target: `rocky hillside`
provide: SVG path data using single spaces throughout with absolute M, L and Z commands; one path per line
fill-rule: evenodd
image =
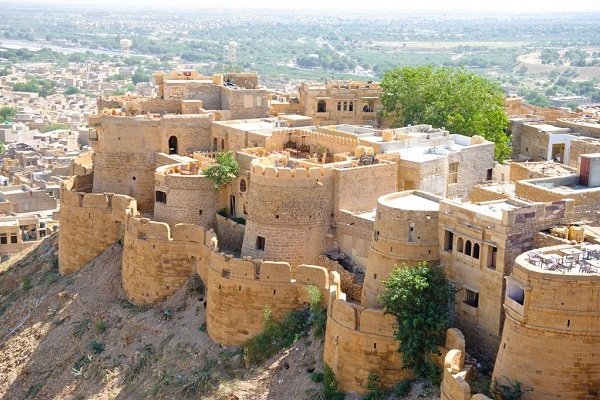
M 322 361 L 322 342 L 308 337 L 301 339 L 294 347 L 271 359 L 262 367 L 251 369 L 244 368 L 241 350 L 221 347 L 210 340 L 205 331 L 205 312 L 201 281 L 193 280 L 167 301 L 153 307 L 139 308 L 126 301 L 120 282 L 121 247 L 114 245 L 78 273 L 65 277 L 59 276 L 57 266 L 57 235 L 47 238 L 37 249 L 8 265 L 0 266 L 0 308 L 0 397 L 4 399 L 32 399 L 65 398 L 72 399 L 189 398 L 232 399 L 304 399 L 307 388 L 319 388 L 320 384 L 312 382 L 307 371 L 320 368 Z
M 301 338 L 290 348 L 274 356 L 258 367 L 246 368 L 241 349 L 218 346 L 206 335 L 204 291 L 202 283 L 197 276 L 167 301 L 152 307 L 137 307 L 126 300 L 120 281 L 122 249 L 119 245 L 112 246 L 78 273 L 65 277 L 59 276 L 57 256 L 58 237 L 55 233 L 30 252 L 13 258 L 0 266 L 0 385 L 0 399 L 176 399 L 323 400 L 322 383 L 313 383 L 314 375 L 322 370 L 323 340 L 308 336 Z M 439 391 L 416 383 L 407 399 L 434 399 Z M 346 395 L 345 400 L 360 400 L 360 395 Z M 393 394 L 385 398 L 400 398 Z

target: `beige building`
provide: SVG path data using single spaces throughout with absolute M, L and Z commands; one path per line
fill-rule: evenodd
M 326 125 L 345 124 L 379 126 L 377 113 L 381 106 L 380 100 L 381 88 L 379 84 L 374 82 L 332 81 L 324 84 L 316 83 L 303 83 L 298 90 L 298 96 L 301 114 L 311 117 L 316 125 Z

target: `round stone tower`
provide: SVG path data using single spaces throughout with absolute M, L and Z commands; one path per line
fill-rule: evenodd
M 417 191 L 405 191 L 382 196 L 378 200 L 373 233 L 370 245 L 361 302 L 363 306 L 375 308 L 379 306 L 378 296 L 384 289 L 383 281 L 387 278 L 396 265 L 413 265 L 421 261 L 435 263 L 439 260 L 438 219 L 440 198 L 428 193 Z
M 492 378 L 499 383 L 518 382 L 525 391 L 522 399 L 600 399 L 600 274 L 580 272 L 580 268 L 577 264 L 570 272 L 544 269 L 529 262 L 529 254 L 525 253 L 517 257 L 512 273 L 507 279 L 504 308 L 506 315 L 502 336 Z M 564 256 L 563 250 L 574 248 L 568 244 L 541 249 L 542 253 L 559 257 Z
M 278 168 L 267 165 L 272 162 L 267 159 L 253 160 L 250 173 L 248 195 L 247 219 L 241 255 L 272 261 L 285 261 L 295 265 L 302 263 L 317 263 L 319 255 L 330 248 L 332 239 L 330 233 L 333 211 L 333 175 L 331 170 L 323 168 Z
M 177 165 L 169 165 L 157 168 L 155 174 L 155 190 L 154 217 L 156 221 L 167 223 L 172 226 L 179 223 L 195 224 L 207 229 L 211 229 L 215 227 L 216 214 L 219 202 L 218 193 L 214 188 L 214 181 L 203 175 L 197 163 Z

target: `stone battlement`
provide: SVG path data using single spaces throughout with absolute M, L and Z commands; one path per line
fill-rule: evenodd
M 286 179 L 293 178 L 302 179 L 304 178 L 315 179 L 332 176 L 333 174 L 331 169 L 320 167 L 313 167 L 309 168 L 299 167 L 295 168 L 279 167 L 272 167 L 260 165 L 255 161 L 252 164 L 251 174 L 264 176 L 266 178 L 281 178 Z
M 124 213 L 127 209 L 133 214 L 137 213 L 137 208 L 135 200 L 129 196 L 110 193 L 86 193 L 67 190 L 63 188 L 61 191 L 61 203 L 62 207 L 66 206 L 86 208 L 90 208 L 107 209 L 116 211 L 115 216 L 119 217 L 119 213 Z

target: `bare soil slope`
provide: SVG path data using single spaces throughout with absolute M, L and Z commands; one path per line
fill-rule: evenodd
M 270 360 L 259 368 L 248 369 L 243 366 L 243 358 L 239 349 L 221 347 L 210 340 L 205 331 L 205 312 L 201 284 L 196 278 L 167 301 L 153 307 L 139 308 L 126 301 L 120 282 L 122 247 L 114 245 L 78 273 L 60 278 L 57 268 L 57 235 L 52 235 L 36 249 L 11 265 L 0 276 L 0 399 L 116 399 L 165 398 L 250 399 L 305 399 L 307 388 L 319 389 L 321 384 L 313 383 L 307 370 L 319 369 L 322 363 L 322 342 L 309 337 L 301 338 L 295 346 Z

